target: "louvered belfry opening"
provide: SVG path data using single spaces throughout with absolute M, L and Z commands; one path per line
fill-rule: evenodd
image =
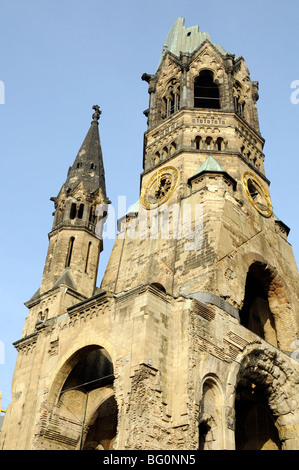
M 194 82 L 194 108 L 205 108 L 220 109 L 220 103 L 219 90 L 218 85 L 214 82 L 213 77 L 213 73 L 209 70 L 202 70 Z

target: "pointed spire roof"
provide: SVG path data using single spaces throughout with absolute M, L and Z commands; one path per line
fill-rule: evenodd
M 86 189 L 92 193 L 100 188 L 101 188 L 106 196 L 105 177 L 104 172 L 103 159 L 98 126 L 98 122 L 101 112 L 98 105 L 93 106 L 94 112 L 90 127 L 82 144 L 79 150 L 73 165 L 70 167 L 65 184 L 66 190 L 68 191 L 73 189 L 81 182 L 83 182 Z
M 71 288 L 76 290 L 76 286 L 74 282 L 69 269 L 67 267 L 66 269 L 59 279 L 56 282 L 53 287 L 57 287 L 62 284 L 69 286 Z

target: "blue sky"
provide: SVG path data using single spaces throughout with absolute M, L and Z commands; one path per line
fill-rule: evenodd
M 249 68 L 252 80 L 260 81 L 260 99 L 258 104 L 261 132 L 266 141 L 264 150 L 266 173 L 271 182 L 271 195 L 276 215 L 291 228 L 289 240 L 293 247 L 296 259 L 299 260 L 298 182 L 299 158 L 298 132 L 299 106 L 291 103 L 291 83 L 299 78 L 299 39 L 298 28 L 299 0 L 253 0 L 249 2 L 212 0 L 153 0 L 149 2 L 137 0 L 58 0 L 0 0 L 0 81 L 5 87 L 5 103 L 0 105 L 0 143 L 2 192 L 0 241 L 1 279 L 0 345 L 4 348 L 4 360 L 0 361 L 0 389 L 3 393 L 3 407 L 7 406 L 11 398 L 10 386 L 16 359 L 16 352 L 12 343 L 20 338 L 27 310 L 24 304 L 39 287 L 48 244 L 48 233 L 51 229 L 53 205 L 49 197 L 56 196 L 89 128 L 93 104 L 99 104 L 101 108 L 100 131 L 104 160 L 108 197 L 116 204 L 118 196 L 126 196 L 128 206 L 139 198 L 139 176 L 142 170 L 143 135 L 146 129 L 146 119 L 142 112 L 148 107 L 147 84 L 140 79 L 143 72 L 155 73 L 165 38 L 174 21 L 180 16 L 185 17 L 186 26 L 199 25 L 201 31 L 209 32 L 213 42 L 220 44 L 230 53 L 243 56 Z M 100 265 L 99 284 L 110 253 L 113 241 L 106 241 Z

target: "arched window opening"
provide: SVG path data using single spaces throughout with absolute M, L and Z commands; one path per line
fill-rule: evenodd
M 152 161 L 153 159 L 153 164 L 155 165 L 159 163 L 160 159 L 160 153 L 158 152 L 156 152 L 155 155 L 154 154 Z
M 83 218 L 84 206 L 84 204 L 80 204 L 78 212 L 78 218 L 81 219 Z
M 89 272 L 88 271 L 88 265 L 90 253 L 91 245 L 93 243 L 89 242 L 87 251 L 86 260 L 85 269 L 85 273 Z
M 224 148 L 224 143 L 223 138 L 219 137 L 218 139 L 217 137 L 216 143 L 216 147 L 218 151 L 222 151 Z
M 90 207 L 89 216 L 89 222 L 94 223 L 95 221 L 95 215 L 94 208 L 92 207 Z
M 71 237 L 69 241 L 68 251 L 67 254 L 66 260 L 65 267 L 69 267 L 71 262 L 72 255 L 74 242 L 75 238 L 73 237 Z
M 162 151 L 162 159 L 166 159 L 168 156 L 168 148 L 166 147 L 164 147 Z
M 158 289 L 164 293 L 166 293 L 166 289 L 165 288 L 162 284 L 158 283 L 152 283 L 151 285 Z
M 168 118 L 169 117 L 180 109 L 180 89 L 179 84 L 176 79 L 172 79 L 169 83 L 167 89 L 167 90 L 162 100 L 162 106 L 161 115 L 162 119 Z
M 174 142 L 172 142 L 170 146 L 170 155 L 172 155 L 176 150 L 176 143 Z
M 71 220 L 75 219 L 76 215 L 77 209 L 76 203 L 72 203 L 70 211 L 70 219 L 73 219 Z
M 212 146 L 213 140 L 211 137 L 207 137 L 205 140 L 205 148 L 208 150 L 212 150 Z
M 264 278 L 264 285 L 254 274 L 253 270 L 249 270 L 246 281 L 244 301 L 242 310 L 240 312 L 240 323 L 251 331 L 267 341 L 272 345 L 277 346 L 277 337 L 274 319 L 270 309 L 268 297 L 267 286 L 268 279 Z
M 56 440 L 54 435 L 59 434 L 59 448 L 65 449 L 74 448 L 78 450 L 111 450 L 117 429 L 117 407 L 113 389 L 114 373 L 112 361 L 107 351 L 99 346 L 91 345 L 75 353 L 66 366 L 68 373 L 65 377 L 56 408 L 53 413 L 55 417 L 56 430 L 58 426 L 59 433 L 52 432 L 52 439 Z
M 220 100 L 219 89 L 218 85 L 214 82 L 213 77 L 213 73 L 208 70 L 202 70 L 194 82 L 194 108 L 205 108 L 220 109 Z
M 255 384 L 248 380 L 241 379 L 236 389 L 235 412 L 236 419 L 235 438 L 236 450 L 281 450 L 281 444 L 278 433 L 272 413 L 268 404 L 268 400 L 261 386 Z
M 110 357 L 105 349 L 93 347 L 86 351 L 79 359 L 74 366 L 65 381 L 61 392 L 74 388 L 86 391 L 90 391 L 108 384 L 112 384 L 114 379 L 113 372 L 113 366 Z
M 200 150 L 201 146 L 202 138 L 199 136 L 198 135 L 195 139 L 195 146 L 196 150 Z
M 200 411 L 198 433 L 198 450 L 217 450 L 221 449 L 223 445 L 222 436 L 222 412 L 223 404 L 221 391 L 213 377 L 208 377 L 203 384 Z
M 244 117 L 245 104 L 245 100 L 243 96 L 242 87 L 240 83 L 239 82 L 235 82 L 233 89 L 233 95 L 235 112 L 241 116 L 242 117 Z

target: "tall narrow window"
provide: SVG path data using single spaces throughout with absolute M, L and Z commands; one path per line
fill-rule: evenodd
M 213 73 L 208 70 L 203 70 L 195 80 L 194 83 L 194 108 L 207 108 L 220 109 L 219 89 L 217 84 L 213 80 Z
M 76 215 L 77 207 L 76 208 L 76 203 L 72 203 L 70 213 L 70 219 L 75 219 Z
M 180 109 L 180 88 L 179 83 L 176 79 L 172 79 L 169 83 L 164 96 L 162 100 L 161 116 L 163 120 L 164 119 L 167 118 L 176 112 Z
M 270 309 L 267 288 L 267 282 L 269 282 L 266 276 L 264 276 L 264 284 L 256 278 L 261 272 L 254 266 L 248 272 L 246 280 L 245 293 L 243 307 L 240 312 L 240 323 L 254 333 L 264 339 L 271 344 L 277 347 L 277 336 L 274 318 Z M 256 197 L 256 189 L 252 186 L 251 190 L 252 197 Z
M 172 155 L 176 150 L 176 143 L 174 142 L 172 142 L 170 148 L 170 154 Z
M 71 237 L 69 241 L 69 243 L 67 255 L 66 260 L 65 267 L 69 267 L 70 265 L 72 255 L 74 240 L 76 239 L 73 237 Z
M 81 219 L 82 219 L 84 210 L 84 204 L 80 204 L 78 214 L 78 218 Z
M 91 242 L 89 242 L 88 246 L 86 259 L 85 272 L 86 274 L 88 271 L 88 265 L 90 253 L 91 246 Z
M 201 146 L 201 140 L 202 140 L 200 136 L 197 136 L 195 139 L 195 146 L 196 150 L 199 150 Z
M 166 147 L 164 147 L 162 151 L 162 159 L 166 159 L 168 156 L 168 148 Z
M 206 149 L 208 150 L 212 150 L 213 142 L 213 141 L 212 137 L 207 137 L 205 140 Z
M 220 137 L 218 137 L 216 142 L 217 150 L 219 151 L 223 150 L 224 145 L 223 143 L 223 139 Z

